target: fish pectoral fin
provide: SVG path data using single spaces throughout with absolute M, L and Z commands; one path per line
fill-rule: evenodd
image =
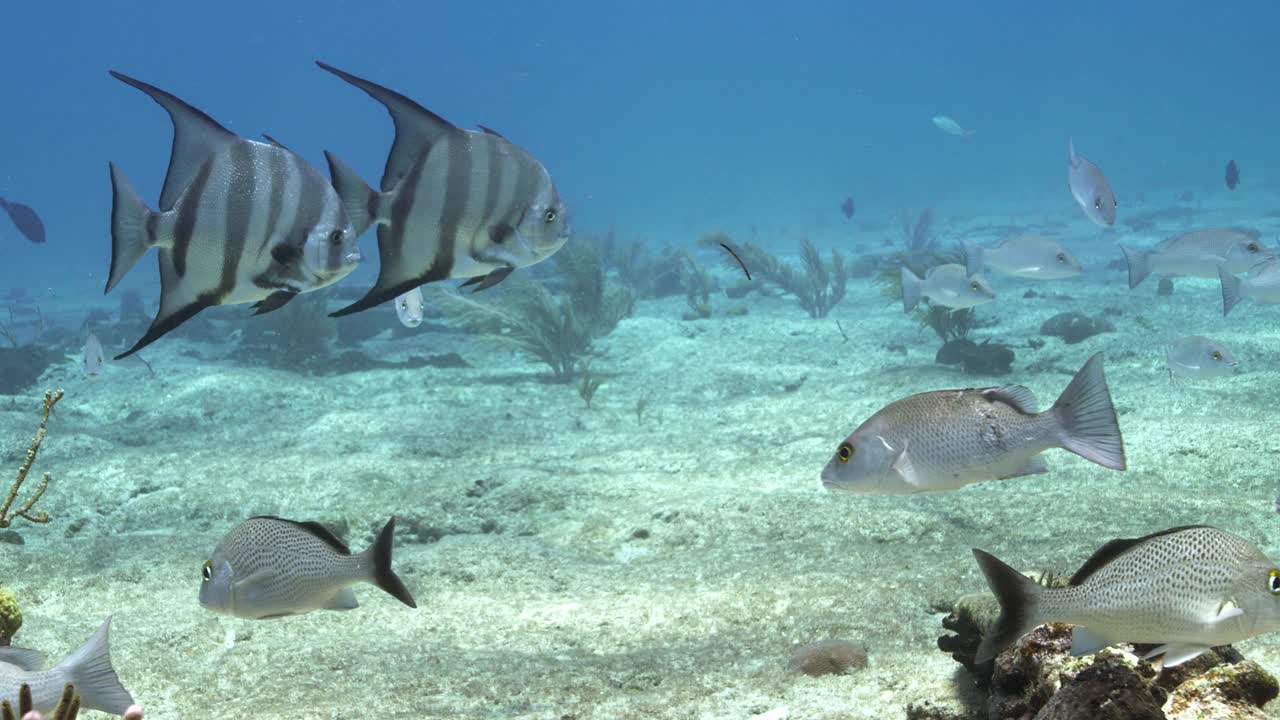
M 266 298 L 252 305 L 254 311 L 251 315 L 256 316 L 272 312 L 279 309 L 298 296 L 298 292 L 290 290 L 283 290 L 274 292 Z
M 1149 660 L 1157 656 L 1161 656 L 1161 664 L 1163 668 L 1173 667 L 1196 657 L 1210 649 L 1210 646 L 1178 643 L 1172 643 L 1159 646 L 1144 655 L 1144 659 Z
M 1072 631 L 1072 639 L 1071 654 L 1077 657 L 1097 652 L 1102 649 L 1123 641 L 1122 640 L 1110 637 L 1103 633 L 1095 631 L 1083 626 L 1075 626 Z
M 513 272 L 515 268 L 509 267 L 500 267 L 483 276 L 474 277 L 461 284 L 460 287 L 474 286 L 471 292 L 478 292 L 492 287 L 498 284 L 504 280 Z
M 322 609 L 337 610 L 350 610 L 358 607 L 358 602 L 351 587 L 347 587 L 339 591 L 326 602 Z
M 997 478 L 1002 480 L 1036 474 L 1042 474 L 1048 472 L 1049 469 L 1046 462 L 1041 456 L 1037 455 L 1027 460 L 1025 464 L 1013 472 Z
M 233 596 L 238 602 L 255 599 L 261 595 L 262 588 L 274 578 L 274 573 L 266 569 L 261 569 L 240 580 L 234 582 L 232 586 Z
M 891 465 L 891 470 L 897 474 L 902 482 L 912 487 L 922 487 L 923 480 L 918 473 L 907 450 L 908 443 L 904 442 L 903 447 L 898 453 Z M 879 440 L 887 447 L 891 447 L 882 436 Z
M 1219 607 L 1217 614 L 1207 621 L 1211 624 L 1216 624 L 1245 615 L 1244 611 L 1231 600 L 1225 600 Z

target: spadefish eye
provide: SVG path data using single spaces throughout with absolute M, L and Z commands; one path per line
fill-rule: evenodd
M 558 216 L 557 212 L 554 210 L 547 210 L 544 214 L 544 222 L 548 224 L 555 222 Z

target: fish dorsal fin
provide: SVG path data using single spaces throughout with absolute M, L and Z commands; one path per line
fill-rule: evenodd
M 40 670 L 44 667 L 45 657 L 40 651 L 15 647 L 0 647 L 0 663 L 12 665 L 22 670 L 34 672 Z
M 317 60 L 317 65 L 360 89 L 385 106 L 392 118 L 395 128 L 395 138 L 389 154 L 381 183 L 381 191 L 386 192 L 392 190 L 408 173 L 412 166 L 431 146 L 442 138 L 460 131 L 454 125 L 410 99 L 392 90 L 337 69 Z
M 482 125 L 477 126 L 486 134 L 506 140 L 506 138 L 502 135 L 496 131 L 486 126 Z
M 210 157 L 237 139 L 236 135 L 225 128 L 202 111 L 193 107 L 169 93 L 146 83 L 114 71 L 110 71 L 111 76 L 144 92 L 169 113 L 174 127 L 174 135 L 170 160 L 160 199 L 160 211 L 171 210 L 179 197 L 195 177 L 199 169 Z
M 1172 528 L 1161 531 L 1139 538 L 1114 539 L 1108 542 L 1099 548 L 1076 572 L 1071 578 L 1069 585 L 1079 585 L 1083 583 L 1092 575 L 1125 552 L 1146 542 L 1159 537 L 1172 534 L 1186 530 L 1209 527 L 1202 525 L 1190 525 Z
M 290 152 L 292 151 L 269 134 L 263 133 L 262 136 L 268 143 L 277 148 Z
M 324 525 L 315 521 L 296 521 L 274 516 L 257 516 L 253 519 L 267 519 L 294 525 L 324 542 L 343 555 L 351 555 L 350 551 L 346 544 Z
M 1038 402 L 1034 394 L 1029 388 L 1019 385 L 1008 385 L 985 389 L 981 391 L 982 396 L 991 402 L 1003 402 L 1019 412 L 1024 414 L 1033 415 L 1039 413 Z

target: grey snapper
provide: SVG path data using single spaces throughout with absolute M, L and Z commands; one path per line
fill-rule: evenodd
M 1072 195 L 1089 219 L 1099 226 L 1108 227 L 1113 225 L 1116 219 L 1117 201 L 1110 185 L 1100 168 L 1087 158 L 1075 152 L 1073 140 L 1069 139 L 1069 187 Z
M 1129 287 L 1134 289 L 1152 274 L 1214 278 L 1218 277 L 1218 268 L 1223 267 L 1230 273 L 1242 273 L 1261 263 L 1275 258 L 1275 254 L 1261 243 L 1255 233 L 1237 228 L 1217 227 L 1190 231 L 1167 238 L 1149 250 L 1141 250 L 1120 244 L 1128 269 Z
M 1042 623 L 1057 622 L 1073 624 L 1072 653 L 1078 657 L 1117 643 L 1159 644 L 1144 656 L 1149 659 L 1162 654 L 1164 667 L 1175 666 L 1201 654 L 1213 646 L 1228 645 L 1280 628 L 1280 569 L 1251 543 L 1233 534 L 1205 525 L 1169 529 L 1140 538 L 1112 540 L 1097 550 L 1073 576 L 1067 588 L 1045 588 L 989 554 L 974 548 L 974 555 L 1000 605 L 1002 612 L 983 638 L 975 658 L 979 664 L 990 660 L 1006 647 Z
M 58 705 L 64 687 L 71 683 L 80 697 L 81 707 L 122 716 L 133 703 L 131 695 L 122 685 L 112 665 L 109 646 L 110 617 L 82 646 L 52 668 L 43 669 L 44 656 L 36 651 L 12 647 L 0 647 L 0 701 L 8 701 L 12 707 L 18 708 L 18 689 L 25 683 L 31 690 L 33 709 L 38 712 L 49 713 Z
M 351 586 L 363 582 L 372 583 L 410 607 L 416 607 L 415 600 L 391 567 L 395 519 L 388 520 L 373 545 L 360 554 L 353 555 L 344 543 L 319 523 L 293 521 L 271 516 L 258 516 L 245 521 L 227 533 L 203 566 L 199 603 L 210 611 L 251 619 L 266 619 L 300 614 L 319 609 L 346 610 L 359 607 Z
M 1062 448 L 1104 467 L 1123 471 L 1126 466 L 1123 442 L 1104 375 L 1101 353 L 1092 355 L 1049 410 L 1038 413 L 1032 391 L 1020 385 L 925 392 L 893 402 L 873 415 L 843 441 L 820 475 L 823 484 L 828 490 L 872 494 L 903 494 L 954 489 L 980 481 L 1006 479 L 1049 471 L 1040 453 L 1051 448 Z
M 158 248 L 161 283 L 160 310 L 143 337 L 116 359 L 133 354 L 208 307 L 255 302 L 255 315 L 276 310 L 301 293 L 328 286 L 351 272 L 360 260 L 355 231 L 336 192 L 325 178 L 299 156 L 278 145 L 239 138 L 199 110 L 163 90 L 113 71 L 112 76 L 144 92 L 169 113 L 174 129 L 172 152 L 157 211 L 149 210 L 114 163 L 110 165 L 113 190 L 111 267 L 105 291 L 110 292 L 149 248 Z
M 983 247 L 974 242 L 966 240 L 962 242 L 965 251 L 966 271 L 971 275 L 979 274 L 984 267 L 993 269 L 1003 274 L 1030 279 L 1045 280 L 1060 279 L 1079 275 L 1083 268 L 1073 255 L 1052 238 L 1036 235 L 1022 235 L 1006 238 L 991 247 Z
M 549 257 L 567 242 L 570 232 L 567 210 L 547 170 L 527 152 L 486 127 L 478 131 L 462 130 L 401 94 L 319 62 L 320 67 L 360 89 L 385 106 L 395 125 L 395 137 L 380 184 L 381 192 L 375 192 L 349 168 L 329 156 L 334 183 L 359 232 L 376 223 L 381 264 L 376 284 L 362 299 L 332 314 L 338 318 L 376 306 L 423 284 L 453 278 L 470 278 L 462 284 L 480 290 L 501 282 L 515 269 L 530 266 Z
M 1248 278 L 1237 278 L 1225 267 L 1218 268 L 1223 304 L 1223 315 L 1226 316 L 1242 299 L 1248 298 L 1259 304 L 1280 304 L 1280 262 L 1270 259 L 1251 269 Z
M 1233 374 L 1238 366 L 1238 362 L 1232 352 L 1222 343 L 1204 336 L 1195 335 L 1177 339 L 1170 343 L 1166 349 L 1166 360 L 1171 377 L 1210 378 Z
M 945 264 L 928 269 L 923 280 L 904 265 L 901 269 L 901 278 L 904 312 L 909 312 L 916 307 L 922 297 L 926 297 L 933 304 L 955 309 L 971 308 L 991 301 L 995 298 L 995 292 L 982 276 L 969 274 L 965 267 L 958 264 Z

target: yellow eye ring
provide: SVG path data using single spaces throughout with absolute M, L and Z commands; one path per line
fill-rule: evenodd
M 207 560 L 203 565 L 202 570 L 202 577 L 205 582 L 211 581 L 212 577 L 212 565 L 211 561 Z
M 1214 350 L 1211 356 L 1214 361 L 1220 361 L 1224 358 L 1221 352 Z
M 1268 588 L 1271 594 L 1276 595 L 1280 595 L 1280 570 L 1274 569 L 1269 571 Z
M 544 214 L 544 219 L 545 223 L 549 224 L 555 222 L 558 216 L 555 210 L 547 210 Z
M 852 456 L 854 451 L 852 447 L 849 443 L 842 443 L 838 448 L 837 453 L 837 457 L 842 464 L 847 463 Z

